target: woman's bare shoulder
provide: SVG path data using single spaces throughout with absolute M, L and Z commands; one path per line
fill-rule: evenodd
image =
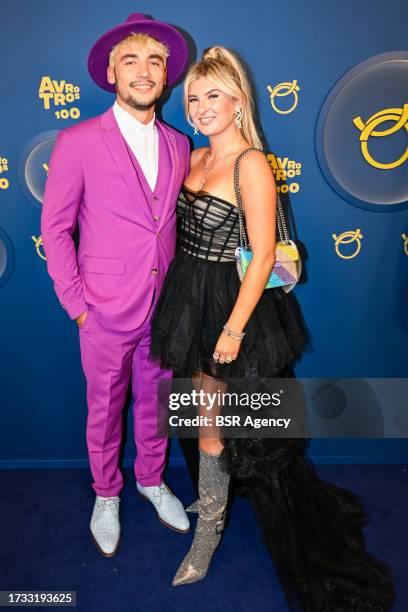
M 241 165 L 242 167 L 246 166 L 252 169 L 269 167 L 269 164 L 267 158 L 264 152 L 258 149 L 254 149 L 245 154 L 241 161 Z
M 240 185 L 244 194 L 258 194 L 258 198 L 268 197 L 275 192 L 275 180 L 273 171 L 265 154 L 262 151 L 256 150 L 248 153 L 242 158 L 241 162 L 239 175 L 240 179 Z
M 249 152 L 241 159 L 240 166 L 240 177 L 251 179 L 251 182 L 261 179 L 270 179 L 273 173 L 267 158 L 263 152 L 259 150 L 254 150 Z

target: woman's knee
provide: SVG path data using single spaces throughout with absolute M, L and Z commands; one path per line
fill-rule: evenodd
M 205 438 L 200 438 L 199 443 L 199 448 L 208 454 L 217 455 L 221 454 L 223 449 L 223 445 L 221 441 L 217 438 L 207 438 L 203 437 Z

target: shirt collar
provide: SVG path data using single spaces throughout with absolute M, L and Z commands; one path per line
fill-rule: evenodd
M 154 131 L 156 117 L 155 112 L 151 120 L 147 125 L 141 122 L 120 106 L 116 100 L 113 107 L 113 113 L 121 131 L 125 133 L 131 132 L 135 132 L 139 134 L 145 133 L 146 134 Z

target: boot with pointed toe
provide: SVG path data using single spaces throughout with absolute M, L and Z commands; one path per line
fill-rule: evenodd
M 212 455 L 200 450 L 199 497 L 197 508 L 199 516 L 192 545 L 188 553 L 182 562 L 173 580 L 173 587 L 199 581 L 205 577 L 208 571 L 212 557 L 220 541 L 224 525 L 225 514 L 228 498 L 229 481 L 230 477 L 221 468 L 218 455 Z

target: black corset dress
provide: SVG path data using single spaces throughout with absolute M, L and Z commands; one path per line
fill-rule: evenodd
M 245 329 L 245 334 L 237 359 L 230 364 L 215 364 L 212 355 L 223 326 L 227 321 L 235 303 L 241 285 L 236 267 L 234 252 L 239 243 L 239 218 L 236 206 L 224 200 L 206 193 L 198 194 L 183 187 L 177 203 L 177 254 L 169 268 L 153 319 L 152 354 L 161 361 L 162 366 L 173 369 L 175 377 L 188 377 L 197 369 L 224 378 L 275 377 L 301 353 L 305 337 L 297 311 L 295 299 L 280 288 L 265 290 Z
M 305 455 L 306 441 L 290 439 L 224 439 L 223 459 L 225 467 L 234 479 L 243 484 L 253 508 L 288 601 L 291 610 L 311 612 L 385 612 L 391 609 L 393 598 L 393 587 L 388 567 L 366 551 L 363 528 L 368 519 L 361 502 L 355 494 L 321 480 Z M 237 209 L 232 203 L 203 192 L 195 193 L 183 187 L 177 203 L 178 246 L 176 255 L 169 268 L 153 318 L 151 356 L 160 360 L 162 366 L 173 369 L 175 377 L 187 377 L 197 370 L 222 378 L 284 377 L 291 376 L 291 366 L 302 351 L 306 336 L 295 298 L 280 289 L 265 290 L 246 327 L 238 358 L 230 364 L 216 364 L 212 357 L 218 337 L 233 308 L 240 286 L 234 255 L 235 249 L 239 242 L 239 221 Z

